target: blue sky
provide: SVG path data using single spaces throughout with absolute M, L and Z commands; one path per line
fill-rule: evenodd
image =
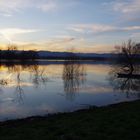
M 109 52 L 113 50 L 115 45 L 119 44 L 130 39 L 134 41 L 139 42 L 140 34 L 140 0 L 0 0 L 0 43 L 3 48 L 10 43 L 17 44 L 19 47 L 19 49 L 35 49 L 39 50 L 62 51 L 67 51 L 73 48 L 79 52 Z

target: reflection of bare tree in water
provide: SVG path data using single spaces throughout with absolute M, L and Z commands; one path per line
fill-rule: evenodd
M 15 91 L 16 95 L 16 99 L 18 103 L 23 103 L 24 99 L 23 101 L 24 94 L 24 90 L 23 90 L 21 82 L 22 82 L 21 79 L 20 75 L 20 71 L 17 72 L 16 83 L 17 81 Z
M 21 72 L 24 68 L 22 66 L 16 65 L 8 65 L 8 73 L 10 74 L 14 74 L 15 76 L 14 82 L 15 86 L 15 93 L 16 97 L 14 101 L 19 103 L 23 103 L 24 91 L 22 87 Z M 10 83 L 8 79 L 3 79 L 5 81 L 6 80 L 6 85 L 10 84 L 11 82 L 10 80 Z
M 116 90 L 120 90 L 128 95 L 126 96 L 129 97 L 131 96 L 129 95 L 136 95 L 140 96 L 140 64 L 139 66 L 140 45 L 138 44 L 133 43 L 129 40 L 127 44 L 123 44 L 122 46 L 118 47 L 120 51 L 116 62 L 118 62 L 111 66 L 113 67 L 109 73 L 109 79 L 110 83 L 114 88 Z
M 0 93 L 4 92 L 3 91 L 2 88 L 4 86 L 8 84 L 7 80 L 3 79 L 0 79 Z M 2 86 L 2 87 L 1 87 L 1 86 Z
M 2 88 L 10 83 L 9 79 L 0 77 L 0 93 L 4 92 L 3 91 L 3 89 Z
M 127 97 L 130 97 L 132 95 L 136 95 L 140 96 L 140 79 L 129 77 L 123 78 L 119 78 L 117 72 L 118 74 L 118 70 L 117 69 L 119 68 L 115 68 L 118 66 L 115 66 L 114 69 L 111 70 L 109 74 L 109 78 L 108 78 L 110 82 L 110 83 L 114 89 L 115 90 L 120 90 L 124 93 L 126 93 Z
M 15 101 L 19 103 L 23 103 L 24 93 L 23 87 L 24 85 L 24 81 L 22 73 L 23 71 L 27 71 L 30 72 L 31 77 L 29 78 L 31 78 L 31 82 L 37 87 L 41 84 L 45 84 L 48 80 L 46 76 L 46 72 L 44 68 L 40 68 L 39 65 L 35 64 L 36 65 L 11 65 L 13 64 L 9 65 L 10 64 L 6 65 L 8 67 L 8 71 L 9 75 L 14 75 L 15 77 L 15 84 L 14 82 L 15 86 L 15 90 L 16 96 Z M 10 79 L 2 78 L 0 81 L 0 85 L 2 86 L 6 85 L 5 86 L 10 84 L 12 82 L 8 80 Z
M 48 77 L 46 77 L 46 73 L 45 68 L 38 67 L 40 66 L 38 65 L 32 65 L 31 70 L 31 77 L 32 81 L 37 89 L 39 86 L 39 85 L 43 85 L 41 84 L 46 85 L 47 80 L 48 82 Z
M 72 100 L 74 97 L 76 92 L 80 91 L 79 90 L 80 85 L 84 83 L 85 81 L 85 70 L 84 65 L 82 65 L 81 66 L 80 61 L 78 61 L 76 57 L 73 56 L 73 57 L 68 60 L 66 60 L 64 64 L 63 75 L 62 77 L 64 82 L 64 90 L 68 99 Z

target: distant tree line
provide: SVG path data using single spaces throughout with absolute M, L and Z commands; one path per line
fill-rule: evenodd
M 33 60 L 38 59 L 38 52 L 34 50 L 24 51 L 24 50 L 22 51 L 18 51 L 17 46 L 13 45 L 8 45 L 7 49 L 5 50 L 0 50 L 0 59 L 11 60 L 25 60 L 29 59 Z
M 70 52 L 48 52 L 48 54 L 46 55 L 41 55 L 41 51 L 30 50 L 26 51 L 24 50 L 22 51 L 17 49 L 17 46 L 12 44 L 8 45 L 6 50 L 1 50 L 0 48 L 0 60 L 4 59 L 7 60 L 19 60 L 24 61 L 24 60 L 47 59 L 52 59 L 57 60 L 55 59 L 64 60 L 86 60 L 105 61 L 115 61 L 115 64 L 119 64 L 123 66 L 123 69 L 127 69 L 131 74 L 134 70 L 134 66 L 135 64 L 140 62 L 140 42 L 139 44 L 131 41 L 130 39 L 127 43 L 124 43 L 120 46 L 116 46 L 116 52 L 111 55 L 109 54 L 111 53 L 105 54 L 95 54 L 97 55 L 86 54 L 75 53 L 75 50 L 71 50 Z M 43 54 L 43 51 L 42 52 Z M 44 52 L 45 54 L 45 51 Z

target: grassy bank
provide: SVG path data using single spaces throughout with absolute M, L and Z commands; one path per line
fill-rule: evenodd
M 116 104 L 118 105 L 113 105 L 106 107 L 96 108 L 92 108 L 71 113 L 66 113 L 54 115 L 45 118 L 39 117 L 29 118 L 22 120 L 11 121 L 2 123 L 0 123 L 0 140 L 27 140 L 31 139 L 36 140 L 95 140 L 99 139 L 108 140 L 139 140 L 140 138 L 140 101 L 133 101 L 135 102 Z

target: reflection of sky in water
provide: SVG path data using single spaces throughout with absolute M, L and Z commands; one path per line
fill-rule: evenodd
M 49 113 L 71 111 L 89 106 L 90 105 L 95 105 L 99 106 L 106 105 L 123 101 L 133 100 L 138 98 L 136 94 L 131 94 L 133 95 L 128 96 L 120 91 L 113 90 L 107 79 L 110 69 L 110 65 L 85 64 L 87 65 L 83 65 L 84 69 L 84 74 L 78 73 L 79 77 L 73 80 L 66 78 L 62 78 L 63 73 L 64 65 L 52 65 L 32 66 L 22 67 L 17 65 L 13 68 L 9 68 L 5 66 L 1 66 L 0 69 L 1 76 L 0 79 L 3 79 L 4 82 L 8 82 L 0 86 L 0 120 L 19 118 L 36 115 L 41 115 Z M 80 80 L 84 80 L 81 83 Z M 66 87 L 64 88 L 64 83 Z

